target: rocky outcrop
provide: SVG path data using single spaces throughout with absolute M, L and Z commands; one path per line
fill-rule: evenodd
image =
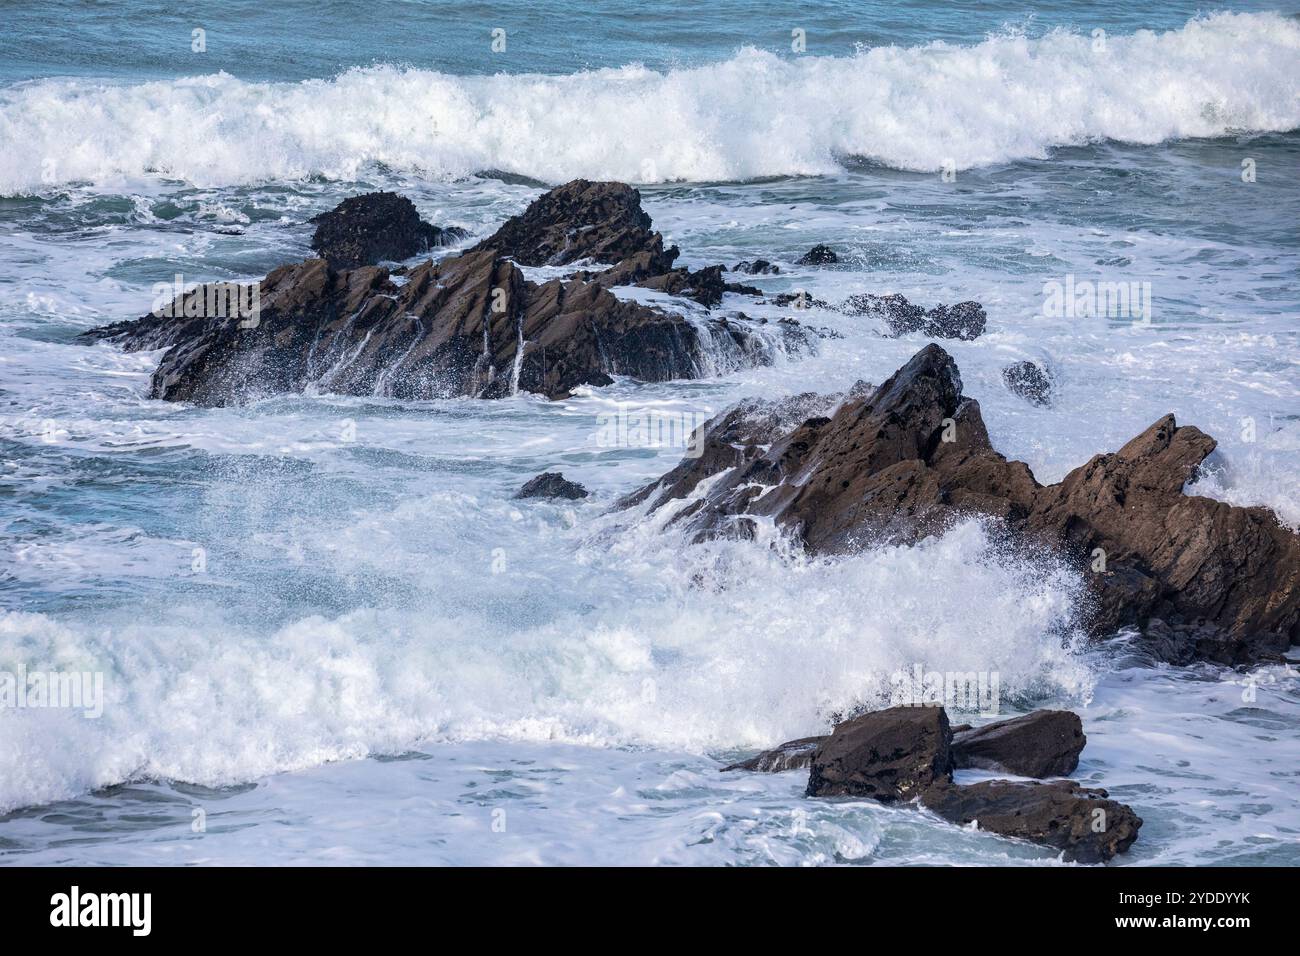
M 1021 360 L 1002 369 L 1002 379 L 1008 390 L 1034 404 L 1042 406 L 1051 404 L 1052 381 L 1046 370 L 1036 363 L 1028 360 Z
M 616 182 L 594 182 L 578 179 L 551 190 L 532 202 L 522 214 L 511 218 L 495 233 L 474 247 L 474 251 L 490 250 L 528 266 L 563 265 L 583 260 L 614 265 L 644 252 L 656 274 L 667 271 L 678 254 L 676 248 L 664 251 L 662 236 L 651 229 L 651 218 L 641 209 L 639 191 L 625 184 Z
M 1096 456 L 1053 486 L 1041 486 L 1024 463 L 1006 460 L 991 445 L 976 401 L 963 397 L 957 366 L 943 349 L 931 343 L 879 387 L 825 400 L 822 410 L 774 434 L 772 408 L 750 405 L 728 411 L 704 426 L 701 457 L 684 461 L 660 481 L 625 499 L 629 505 L 648 501 L 650 511 L 667 505 L 712 477 L 707 493 L 677 510 L 668 525 L 699 539 L 751 535 L 757 519 L 773 522 L 814 553 L 838 553 L 881 543 L 911 543 L 944 530 L 954 520 L 973 514 L 1000 520 L 1011 542 L 1026 549 L 1052 549 L 1079 569 L 1092 591 L 1093 605 L 1086 624 L 1096 634 L 1109 635 L 1126 626 L 1163 629 L 1156 649 L 1231 664 L 1278 658 L 1300 635 L 1300 537 L 1280 525 L 1271 512 L 1183 494 L 1183 488 L 1216 443 L 1194 427 L 1178 427 L 1170 414 L 1114 453 Z
M 950 778 L 952 772 L 951 733 L 945 709 L 938 707 L 913 707 L 902 706 L 863 715 L 836 725 L 831 735 L 818 745 L 811 758 L 809 780 L 806 793 L 810 796 L 862 796 L 888 803 L 911 800 L 936 784 Z
M 1086 740 L 1079 717 L 1071 711 L 1039 710 L 1012 719 L 993 723 L 953 734 L 952 750 L 955 768 L 974 768 L 1038 778 L 1065 776 L 1075 771 Z
M 609 289 L 629 284 L 689 297 L 714 308 L 726 292 L 760 293 L 758 289 L 724 282 L 721 265 L 693 271 L 671 268 L 678 250 L 664 250 L 635 189 L 619 183 L 595 183 L 579 180 L 546 193 L 471 251 L 410 269 L 338 268 L 327 260 L 313 260 L 273 270 L 257 287 L 257 316 L 238 320 L 206 306 L 215 284 L 183 294 L 163 312 L 87 332 L 82 340 L 115 342 L 130 351 L 168 348 L 151 383 L 151 397 L 210 405 L 232 404 L 277 394 L 310 390 L 411 399 L 455 397 L 496 398 L 523 390 L 561 399 L 582 385 L 608 385 L 615 374 L 650 381 L 701 377 L 772 362 L 778 353 L 812 350 L 818 333 L 791 321 L 749 320 L 742 315 L 696 319 L 618 298 Z M 409 243 L 432 238 L 406 199 L 387 193 L 354 198 L 320 219 L 319 235 L 330 256 L 348 261 L 407 257 Z M 539 284 L 526 279 L 517 264 L 567 263 L 580 260 L 614 264 L 604 271 L 586 270 Z
M 92 331 L 87 338 L 112 340 L 128 350 L 168 348 L 152 381 L 151 397 L 207 405 L 233 404 L 275 394 L 307 391 L 422 399 L 462 396 L 496 398 L 523 390 L 561 399 L 581 385 L 607 385 L 615 374 L 651 381 L 702 377 L 731 362 L 733 367 L 770 362 L 778 347 L 800 348 L 809 341 L 798 327 L 782 326 L 760 332 L 747 323 L 721 320 L 696 321 L 623 300 L 593 282 L 555 279 L 539 285 L 526 280 L 517 266 L 488 250 L 425 263 L 399 276 L 377 266 L 338 272 L 321 259 L 278 268 L 261 281 L 259 318 L 253 327 L 221 317 L 180 320 L 155 316 Z
M 1046 783 L 994 780 L 968 785 L 947 784 L 930 788 L 921 797 L 921 804 L 947 821 L 964 826 L 975 824 L 980 830 L 1061 850 L 1065 860 L 1083 863 L 1102 863 L 1127 850 L 1137 838 L 1142 821 L 1130 807 L 1108 799 L 1107 790 L 1082 788 L 1075 780 Z
M 829 246 L 818 244 L 813 247 L 796 262 L 802 265 L 818 265 L 839 263 L 839 257 Z
M 515 499 L 544 498 L 556 498 L 575 500 L 588 497 L 589 493 L 582 485 L 565 479 L 562 473 L 547 472 L 539 475 L 525 483 L 515 495 Z
M 422 222 L 411 200 L 391 192 L 376 192 L 347 199 L 330 212 L 320 214 L 311 220 L 316 226 L 311 247 L 335 269 L 347 269 L 389 261 L 402 261 L 438 246 L 448 245 L 467 237 L 469 233 L 457 227 L 441 228 Z
M 985 310 L 979 303 L 971 301 L 961 302 L 953 306 L 939 305 L 927 311 L 911 303 L 901 294 L 878 296 L 870 294 L 859 294 L 848 298 L 839 307 L 839 311 L 855 316 L 875 316 L 883 320 L 890 335 L 896 337 L 921 331 L 927 337 L 967 340 L 973 340 L 985 332 L 987 321 Z
M 722 772 L 735 771 L 770 772 L 782 772 L 806 768 L 810 766 L 813 756 L 819 745 L 828 738 L 824 735 L 797 739 L 783 743 L 770 750 L 764 751 L 751 758 L 722 768 Z
M 799 739 L 725 769 L 775 772 L 809 766 L 808 797 L 858 797 L 891 803 L 916 802 L 949 822 L 1054 848 L 1070 861 L 1101 863 L 1130 848 L 1143 822 L 1128 806 L 1109 800 L 1105 790 L 1081 788 L 1077 782 L 1064 780 L 1043 784 L 995 780 L 963 785 L 953 780 L 955 768 L 973 766 L 1007 769 L 1027 775 L 1049 776 L 1074 770 L 1084 741 L 1078 716 L 1060 711 L 1039 711 L 954 737 L 943 707 L 900 706 L 864 714 L 837 724 L 830 736 Z

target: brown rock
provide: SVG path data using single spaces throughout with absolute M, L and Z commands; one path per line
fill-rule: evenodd
M 397 280 L 384 268 L 368 267 L 339 272 L 320 259 L 278 268 L 260 282 L 260 317 L 252 328 L 226 317 L 179 319 L 149 317 L 92 331 L 85 338 L 111 340 L 130 350 L 168 348 L 152 381 L 152 397 L 220 406 L 312 387 L 325 392 L 421 399 L 461 396 L 494 398 L 524 390 L 560 399 L 581 385 L 604 385 L 617 373 L 648 381 L 702 377 L 721 365 L 740 367 L 771 362 L 777 342 L 797 349 L 809 342 L 800 326 L 782 326 L 764 335 L 747 323 L 714 319 L 703 323 L 623 300 L 593 282 L 555 279 L 540 285 L 527 281 L 513 263 L 485 250 L 420 265 Z
M 810 797 L 853 796 L 869 797 L 886 803 L 911 800 L 932 786 L 951 777 L 952 765 L 950 746 L 951 734 L 946 713 L 942 707 L 895 707 L 885 710 L 869 713 L 836 725 L 831 735 L 818 746 L 812 757 L 807 793 Z
M 629 497 L 630 503 L 650 499 L 654 509 L 716 475 L 707 494 L 673 519 L 698 539 L 729 534 L 764 516 L 795 535 L 811 552 L 836 553 L 884 542 L 907 543 L 938 533 L 961 516 L 978 515 L 1001 519 L 1013 540 L 1033 549 L 1048 546 L 1084 572 L 1097 605 L 1087 624 L 1094 633 L 1108 636 L 1126 624 L 1161 631 L 1151 649 L 1234 664 L 1277 657 L 1300 636 L 1300 539 L 1264 508 L 1243 508 L 1183 494 L 1182 488 L 1214 445 L 1213 439 L 1166 416 L 1114 454 L 1098 455 L 1054 486 L 1040 487 L 1025 463 L 1009 461 L 992 448 L 976 402 L 962 396 L 958 369 L 942 347 L 927 345 L 878 389 L 833 403 L 833 409 L 781 430 L 770 427 L 772 410 L 748 405 L 705 425 L 704 456 L 683 462 L 660 481 Z
M 1025 776 L 1043 778 L 1069 775 L 1077 768 L 1079 756 L 1086 742 L 1080 718 L 1072 712 L 1056 710 L 1037 710 L 1025 715 L 954 734 L 952 747 L 955 767 L 999 771 Z
M 1128 849 L 1136 839 L 1143 821 L 1127 806 L 1108 799 L 1106 790 L 1081 788 L 1077 782 L 1025 783 L 996 780 L 970 785 L 944 784 L 930 788 L 921 797 L 921 804 L 948 821 L 965 826 L 975 821 L 979 829 L 1003 836 L 1023 839 L 1060 850 L 1066 860 L 1088 863 L 1103 862 Z

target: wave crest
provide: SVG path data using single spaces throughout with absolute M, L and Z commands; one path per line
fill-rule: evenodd
M 27 82 L 0 92 L 0 195 L 34 192 L 65 182 L 105 183 L 154 174 L 206 186 L 314 176 L 351 180 L 374 164 L 448 180 L 490 168 L 555 183 L 577 176 L 632 181 L 733 181 L 766 176 L 827 174 L 848 156 L 915 171 L 963 168 L 1043 156 L 1053 147 L 1107 140 L 1144 144 L 1246 131 L 1288 131 L 1300 127 L 1300 23 L 1281 14 L 1219 14 L 1192 20 L 1179 30 L 1099 38 L 1058 29 L 1038 39 L 1004 34 L 967 47 L 941 43 L 864 50 L 853 56 L 784 58 L 748 48 L 717 64 L 658 72 L 636 65 L 559 76 L 511 75 L 461 77 L 423 70 L 379 66 L 297 83 L 250 83 L 225 74 L 122 86 L 63 79 Z

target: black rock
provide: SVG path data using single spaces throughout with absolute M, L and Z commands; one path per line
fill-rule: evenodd
M 1056 710 L 1039 710 L 1012 719 L 996 722 L 955 734 L 952 745 L 954 763 L 957 768 L 975 768 L 1040 778 L 1064 776 L 1074 771 L 1086 742 L 1080 718 L 1072 712 Z
M 594 182 L 578 179 L 551 190 L 532 202 L 523 213 L 508 220 L 497 232 L 474 247 L 474 251 L 490 249 L 527 266 L 562 265 L 584 259 L 607 264 L 616 264 L 642 253 L 648 253 L 653 275 L 670 268 L 677 249 L 664 250 L 662 236 L 651 229 L 651 219 L 641 208 L 639 191 L 626 184 L 617 182 Z
M 805 265 L 814 265 L 833 264 L 839 261 L 837 254 L 827 246 L 820 244 L 813 246 L 803 257 L 798 260 L 798 264 Z
M 1045 370 L 1037 364 L 1028 360 L 1021 360 L 1002 369 L 1002 378 L 1005 385 L 1010 391 L 1034 404 L 1045 406 L 1050 404 L 1052 387 L 1052 381 Z
M 966 301 L 950 306 L 940 305 L 928 312 L 924 329 L 927 335 L 934 337 L 967 340 L 973 340 L 983 333 L 986 327 L 986 312 L 978 302 Z
M 779 267 L 764 259 L 757 259 L 753 261 L 742 261 L 733 266 L 731 271 L 749 274 L 779 274 L 780 270 Z
M 349 198 L 329 212 L 318 215 L 310 221 L 317 225 L 311 246 L 336 269 L 346 269 L 388 261 L 404 260 L 437 246 L 448 245 L 468 236 L 466 231 L 457 227 L 441 228 L 422 222 L 411 200 L 391 192 L 377 192 Z
M 828 738 L 824 735 L 790 740 L 746 760 L 722 768 L 722 772 L 741 770 L 759 772 L 782 772 L 809 767 L 816 748 Z
M 565 479 L 561 473 L 552 473 L 548 472 L 539 475 L 525 483 L 514 497 L 518 499 L 537 498 L 560 498 L 574 500 L 587 497 L 590 493 L 580 485 Z

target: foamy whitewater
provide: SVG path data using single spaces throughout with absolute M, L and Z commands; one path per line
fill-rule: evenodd
M 310 254 L 308 218 L 351 195 L 384 187 L 412 197 L 424 219 L 485 235 L 551 184 L 579 176 L 637 182 L 647 211 L 691 267 L 765 257 L 783 271 L 745 281 L 836 301 L 856 292 L 900 292 L 924 306 L 973 298 L 987 307 L 990 330 L 974 342 L 947 342 L 999 448 L 1048 483 L 1171 411 L 1220 440 L 1194 493 L 1270 508 L 1300 528 L 1300 131 L 1300 21 L 1292 9 L 1241 4 L 1204 16 L 1065 6 L 1052 20 L 875 5 L 792 17 L 747 7 L 711 13 L 614 5 L 598 23 L 549 4 L 504 22 L 512 47 L 491 53 L 491 23 L 465 25 L 438 5 L 326 3 L 323 16 L 401 28 L 298 35 L 243 0 L 207 27 L 208 54 L 190 54 L 192 25 L 180 14 L 137 14 L 134 33 L 61 2 L 44 30 L 23 11 L 0 44 L 0 434 L 0 670 L 102 673 L 102 717 L 69 708 L 0 707 L 0 863 L 1062 864 L 1048 851 L 953 827 L 912 808 L 803 799 L 804 775 L 719 774 L 726 762 L 784 740 L 825 731 L 837 714 L 886 702 L 896 670 L 997 673 L 1001 716 L 1050 705 L 1078 711 L 1089 739 L 1076 777 L 1133 806 L 1146 823 L 1122 864 L 1300 864 L 1300 673 L 1292 666 L 1151 668 L 1120 640 L 1097 645 L 1078 631 L 1083 582 L 1045 558 L 1007 555 L 975 520 L 918 546 L 813 560 L 770 538 L 689 547 L 656 517 L 608 511 L 614 500 L 674 466 L 682 449 L 604 447 L 598 421 L 621 404 L 708 416 L 737 401 L 882 381 L 926 341 L 883 338 L 875 322 L 812 309 L 803 320 L 842 334 L 810 354 L 708 380 L 645 385 L 625 380 L 553 403 L 529 395 L 495 402 L 292 396 L 240 408 L 202 409 L 146 399 L 157 356 L 75 344 L 80 330 L 146 313 L 155 282 L 251 280 Z M 1153 320 L 1045 315 L 1043 284 L 1065 278 L 1151 282 Z M 1032 407 L 1003 388 L 1000 369 L 1022 357 L 1044 362 L 1058 381 L 1052 407 Z M 593 491 L 576 504 L 511 500 L 525 479 L 555 469 Z M 844 264 L 822 269 L 794 264 L 816 242 L 838 249 Z M 786 312 L 733 296 L 723 306 L 777 319 Z M 807 29 L 808 53 L 790 52 L 791 27 Z M 658 46 L 624 39 L 656 22 Z

